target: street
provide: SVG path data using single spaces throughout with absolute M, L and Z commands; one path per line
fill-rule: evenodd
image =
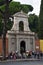
M 0 65 L 43 65 L 43 60 L 41 61 L 42 60 L 38 61 L 16 61 L 18 62 L 11 61 L 9 62 L 10 61 L 6 62 L 0 62 Z

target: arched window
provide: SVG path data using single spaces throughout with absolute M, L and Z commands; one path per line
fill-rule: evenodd
M 19 24 L 19 31 L 24 31 L 24 25 L 22 21 L 20 21 Z

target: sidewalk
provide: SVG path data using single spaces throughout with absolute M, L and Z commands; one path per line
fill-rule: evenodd
M 43 60 L 43 59 L 39 59 L 31 58 L 29 59 L 17 59 L 13 60 L 15 59 L 11 59 L 0 61 L 1 62 L 18 62 L 29 61 L 39 61 Z

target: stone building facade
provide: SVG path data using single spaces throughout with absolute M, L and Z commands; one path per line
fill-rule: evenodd
M 16 51 L 21 52 L 22 48 L 24 52 L 29 51 L 35 51 L 35 33 L 30 30 L 28 20 L 28 15 L 21 11 L 22 12 L 17 12 L 17 13 L 13 15 L 14 19 L 14 23 L 12 29 L 8 31 L 8 51 L 9 53 L 14 51 L 15 52 Z

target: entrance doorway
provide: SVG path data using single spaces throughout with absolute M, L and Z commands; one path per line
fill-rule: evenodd
M 26 46 L 24 41 L 21 41 L 20 46 L 20 53 L 22 53 L 26 51 Z

